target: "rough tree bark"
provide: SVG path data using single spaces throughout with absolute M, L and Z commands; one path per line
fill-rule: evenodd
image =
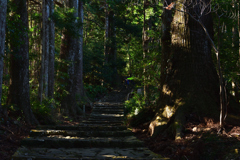
M 65 72 L 69 75 L 64 80 L 66 84 L 65 90 L 67 91 L 67 96 L 65 96 L 61 103 L 61 107 L 66 110 L 66 114 L 68 114 L 74 117 L 76 116 L 77 107 L 76 98 L 76 92 L 74 84 L 75 71 L 74 70 L 75 62 L 74 58 L 77 51 L 77 45 L 78 37 L 73 32 L 77 33 L 78 31 L 74 28 L 66 28 L 63 33 L 60 56 L 61 58 L 62 59 L 68 63 L 68 65 L 64 66 L 62 66 L 62 72 Z M 67 7 L 76 9 L 75 10 L 74 15 L 77 19 L 78 13 L 78 0 L 69 0 L 68 6 Z
M 211 52 L 211 44 L 201 25 L 185 13 L 179 11 L 184 11 L 184 0 L 180 0 L 176 6 L 176 10 L 170 27 L 171 17 L 169 11 L 164 10 L 163 21 L 163 31 L 162 44 L 163 48 L 162 53 L 161 83 L 161 91 L 160 102 L 158 112 L 149 127 L 150 133 L 154 136 L 164 129 L 168 135 L 170 134 L 177 139 L 181 138 L 183 129 L 188 119 L 192 116 L 201 117 L 201 118 L 205 117 L 217 119 L 219 114 L 219 83 L 216 70 L 212 61 Z M 201 21 L 204 25 L 210 34 L 210 36 L 213 36 L 212 21 L 211 14 L 206 14 L 208 10 L 205 10 L 203 16 L 201 17 Z M 200 12 L 199 5 L 196 5 L 188 11 L 193 15 L 196 13 Z M 209 3 L 209 0 L 204 0 L 205 4 Z M 172 29 L 172 33 L 170 36 L 170 29 Z
M 3 37 L 0 40 L 0 113 L 2 110 L 1 98 L 2 96 L 2 82 L 3 72 L 3 68 L 4 66 L 3 61 L 5 46 L 5 39 L 6 35 L 5 37 L 6 27 L 6 20 L 7 4 L 7 0 L 0 0 L 0 37 Z
M 142 40 L 143 56 L 143 61 L 146 61 L 146 58 L 149 51 L 149 37 L 147 33 L 147 32 L 149 29 L 149 25 L 150 19 L 148 18 L 147 20 L 146 15 L 146 11 L 148 8 L 150 4 L 150 2 L 146 0 L 143 0 L 144 7 L 143 10 L 143 23 Z M 147 82 L 147 78 L 145 74 L 146 74 L 146 67 L 144 67 L 143 70 L 143 80 L 144 86 L 143 90 L 144 98 L 147 99 L 148 87 Z
M 55 71 L 54 67 L 55 57 L 55 25 L 52 19 L 49 22 L 49 63 L 48 80 L 48 96 L 50 99 L 54 98 L 54 77 Z M 49 4 L 50 8 L 50 17 L 54 12 L 54 4 L 53 0 L 50 0 Z
M 78 38 L 78 42 L 76 48 L 77 46 L 78 50 L 76 53 L 75 58 L 75 82 L 76 97 L 78 102 L 82 99 L 84 95 L 83 84 L 83 28 L 84 14 L 83 5 L 83 1 L 80 1 L 79 4 L 78 10 L 78 14 L 80 22 L 82 25 L 80 29 L 79 28 L 79 33 L 80 37 Z
M 18 27 L 14 34 L 17 34 L 17 36 L 10 36 L 10 41 L 12 53 L 11 52 L 10 69 L 10 86 L 8 98 L 8 105 L 13 104 L 15 105 L 22 110 L 25 118 L 25 121 L 29 124 L 38 124 L 38 122 L 32 112 L 30 104 L 29 83 L 29 55 L 28 26 L 28 15 L 27 11 L 26 0 L 14 0 L 14 4 L 16 5 L 16 9 L 15 14 L 19 14 L 19 20 L 16 25 L 18 26 Z
M 109 49 L 108 45 L 109 37 L 109 9 L 107 1 L 105 1 L 106 5 L 105 3 L 105 36 L 104 41 L 105 43 L 104 48 L 105 64 L 105 65 L 108 64 Z
M 113 63 L 113 70 L 114 74 L 113 72 L 114 76 L 113 74 L 114 79 L 113 82 L 114 82 L 113 86 L 118 86 L 116 85 L 121 84 L 121 79 L 120 81 L 119 75 L 117 69 L 117 46 L 116 33 L 115 18 L 115 14 L 113 11 L 112 17 L 113 21 L 112 19 L 112 32 L 113 38 L 112 43 L 112 47 Z
M 41 68 L 41 72 L 39 86 L 39 98 L 41 104 L 43 97 L 46 98 L 48 97 L 48 77 L 49 59 L 49 22 L 49 12 L 50 8 L 49 4 L 50 4 L 49 0 L 43 0 L 42 5 L 43 9 L 42 10 L 42 47 L 42 51 Z

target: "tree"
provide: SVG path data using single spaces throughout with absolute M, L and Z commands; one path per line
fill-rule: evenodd
M 211 43 L 208 36 L 206 35 L 205 30 L 206 29 L 211 39 L 213 36 L 212 19 L 208 5 L 206 9 L 202 10 L 200 3 L 197 1 L 186 1 L 180 0 L 176 2 L 176 8 L 173 20 L 169 11 L 165 10 L 163 17 L 163 28 L 162 45 L 163 45 L 162 56 L 161 77 L 160 102 L 158 112 L 150 125 L 150 131 L 153 136 L 158 134 L 165 127 L 165 133 L 174 133 L 175 140 L 182 137 L 182 131 L 187 120 L 193 116 L 200 117 L 207 117 L 217 119 L 219 108 L 219 83 L 217 73 L 214 66 L 211 55 Z M 205 27 L 203 28 L 201 24 L 192 18 L 197 17 Z M 165 9 L 170 4 L 169 1 L 164 1 Z M 211 1 L 208 0 L 203 0 L 200 2 L 207 4 Z M 170 29 L 172 29 L 172 35 L 170 35 Z M 190 7 L 186 9 L 185 5 Z
M 144 5 L 143 10 L 143 30 L 142 39 L 143 55 L 143 61 L 146 61 L 146 58 L 149 53 L 149 48 L 148 44 L 150 40 L 150 38 L 148 36 L 147 31 L 151 30 L 150 29 L 149 26 L 150 22 L 150 18 L 147 18 L 146 15 L 146 10 L 149 8 L 150 2 L 145 0 L 143 2 Z M 146 67 L 144 67 L 143 70 L 143 81 L 144 85 L 143 90 L 145 91 L 143 91 L 145 99 L 147 98 L 148 86 L 146 83 L 147 83 L 147 79 L 146 75 L 145 75 L 147 71 L 146 72 Z
M 55 28 L 53 20 L 49 18 L 54 12 L 54 2 L 50 0 L 44 0 L 42 4 L 43 8 L 43 15 L 42 19 L 43 23 L 42 32 L 42 53 L 41 66 L 41 70 L 39 86 L 39 98 L 41 104 L 42 102 L 43 96 L 43 94 L 45 98 L 53 98 L 54 90 L 54 71 L 55 51 Z
M 54 80 L 55 70 L 54 66 L 55 58 L 55 25 L 53 20 L 51 18 L 49 21 L 49 64 L 48 69 L 48 97 L 51 99 L 55 98 L 54 97 Z M 50 15 L 51 17 L 54 13 L 54 4 L 52 0 L 49 1 L 50 11 Z
M 79 30 L 79 38 L 76 45 L 77 45 L 78 51 L 76 52 L 75 59 L 75 80 L 76 96 L 78 101 L 80 101 L 82 97 L 83 99 L 84 94 L 83 79 L 83 30 L 84 14 L 83 5 L 83 1 L 80 1 L 79 4 L 78 12 L 79 20 L 81 24 L 81 26 Z
M 75 117 L 77 113 L 76 92 L 76 88 L 74 85 L 74 81 L 75 73 L 74 68 L 75 70 L 75 56 L 78 51 L 77 43 L 78 41 L 78 36 L 76 36 L 76 33 L 79 33 L 77 29 L 77 25 L 76 25 L 78 13 L 78 0 L 69 0 L 67 6 L 70 11 L 69 17 L 70 21 L 71 27 L 65 28 L 63 32 L 63 36 L 62 40 L 60 56 L 62 60 L 66 61 L 66 63 L 62 68 L 62 72 L 66 72 L 68 76 L 64 78 L 64 81 L 66 85 L 65 89 L 66 91 L 66 95 L 62 101 L 61 103 L 61 107 L 66 110 L 66 114 L 73 115 L 71 116 Z
M 48 78 L 49 70 L 48 72 L 49 66 L 49 56 L 50 38 L 49 40 L 50 32 L 50 25 L 49 21 L 50 9 L 50 1 L 46 0 L 43 0 L 42 4 L 43 8 L 42 15 L 43 15 L 42 20 L 43 23 L 41 24 L 43 25 L 42 30 L 42 53 L 41 66 L 41 70 L 39 86 L 39 97 L 40 103 L 42 103 L 42 99 L 43 93 L 45 98 L 49 97 L 48 96 Z
M 11 77 L 8 99 L 8 103 L 9 105 L 13 104 L 15 105 L 22 110 L 25 118 L 25 121 L 29 124 L 38 124 L 38 122 L 32 112 L 30 104 L 30 95 L 29 90 L 30 92 L 29 83 L 29 55 L 28 26 L 28 15 L 27 11 L 26 0 L 18 1 L 20 0 L 13 0 L 13 4 L 15 4 L 15 9 L 13 13 L 12 17 L 16 22 L 16 26 L 19 26 L 12 33 L 11 37 L 10 42 L 12 53 L 11 52 L 10 71 L 10 79 Z
M 7 5 L 7 0 L 0 0 L 0 9 L 1 7 L 0 16 L 0 34 L 2 38 L 1 37 L 0 44 L 0 111 L 2 111 L 1 96 L 2 98 L 2 85 L 3 69 L 3 65 L 4 67 L 3 61 L 5 45 L 5 39 L 6 35 L 5 37 L 6 27 L 6 21 Z

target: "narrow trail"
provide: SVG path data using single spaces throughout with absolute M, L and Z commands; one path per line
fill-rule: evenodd
M 74 160 L 78 159 L 83 160 L 97 160 L 120 159 L 148 160 L 155 159 L 159 160 L 162 159 L 145 147 L 142 141 L 133 136 L 131 131 L 127 129 L 123 122 L 124 110 L 123 103 L 127 94 L 127 90 L 121 91 L 115 90 L 95 104 L 89 119 L 84 121 L 80 124 L 75 126 L 38 126 L 37 129 L 31 130 L 30 137 L 22 140 L 21 145 L 12 157 L 12 160 L 63 160 Z

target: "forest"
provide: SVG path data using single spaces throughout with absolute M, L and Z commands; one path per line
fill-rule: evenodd
M 206 159 L 238 159 L 240 147 L 239 137 L 240 133 L 240 80 L 239 76 L 240 64 L 240 0 L 235 0 L 0 0 L 0 146 L 0 157 L 6 157 L 12 155 L 18 147 L 21 139 L 28 136 L 30 129 L 40 125 L 73 125 L 86 118 L 85 114 L 90 114 L 95 103 L 116 89 L 126 93 L 124 116 L 125 125 L 130 128 L 136 137 L 145 142 L 146 146 L 153 152 L 175 159 L 195 159 L 202 156 Z M 10 151 L 6 151 L 5 146 L 14 148 Z

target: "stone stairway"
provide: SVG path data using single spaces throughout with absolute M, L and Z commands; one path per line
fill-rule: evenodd
M 91 114 L 90 118 L 79 125 L 75 126 L 38 126 L 37 129 L 31 130 L 30 137 L 29 137 L 21 141 L 21 146 L 12 157 L 12 160 L 78 160 L 76 159 L 85 160 L 97 160 L 120 159 L 138 160 L 165 159 L 153 153 L 143 145 L 144 144 L 133 136 L 131 131 L 126 128 L 123 121 L 124 109 L 123 105 L 118 101 L 122 102 L 126 94 L 115 91 L 108 96 L 104 97 L 101 102 L 96 103 Z

